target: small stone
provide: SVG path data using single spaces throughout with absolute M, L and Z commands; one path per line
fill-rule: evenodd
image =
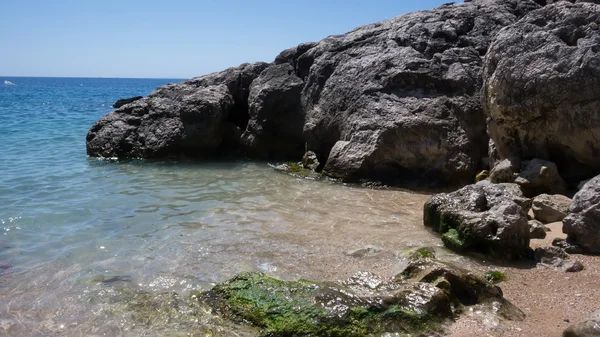
M 346 255 L 354 257 L 359 258 L 370 256 L 375 256 L 382 252 L 384 250 L 381 248 L 376 246 L 370 245 L 369 245 L 362 248 L 346 252 Z
M 530 239 L 542 239 L 546 238 L 547 234 L 546 226 L 545 226 L 540 222 L 536 220 L 530 220 L 528 223 L 530 230 Z
M 584 266 L 581 262 L 577 261 L 570 261 L 566 263 L 565 263 L 564 267 L 566 272 L 575 273 L 584 270 Z

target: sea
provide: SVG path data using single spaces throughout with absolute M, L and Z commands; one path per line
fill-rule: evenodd
M 183 299 L 194 291 L 203 291 L 241 272 L 260 271 L 282 279 L 341 280 L 363 269 L 388 277 L 402 270 L 402 252 L 411 247 L 440 245 L 440 240 L 423 228 L 421 211 L 429 195 L 388 188 L 370 189 L 333 182 L 302 179 L 274 171 L 268 163 L 241 159 L 223 159 L 212 161 L 103 160 L 86 156 L 85 135 L 96 120 L 111 110 L 116 99 L 149 94 L 158 86 L 179 81 L 174 79 L 44 78 L 0 77 L 0 336 L 254 336 L 257 331 L 220 320 L 208 312 L 191 316 L 189 307 L 161 300 L 165 295 Z M 151 315 L 139 308 L 156 308 Z

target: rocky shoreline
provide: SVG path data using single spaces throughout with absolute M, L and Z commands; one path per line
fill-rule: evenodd
M 360 27 L 348 33 L 285 50 L 271 63 L 248 64 L 159 88 L 145 98 L 128 101 L 96 122 L 87 135 L 87 153 L 91 156 L 113 158 L 213 157 L 226 154 L 258 159 L 293 161 L 277 168 L 304 177 L 329 177 L 345 182 L 371 182 L 415 187 L 458 188 L 455 192 L 435 194 L 423 207 L 423 224 L 439 234 L 446 247 L 460 254 L 478 254 L 501 264 L 505 261 L 525 261 L 576 273 L 587 267 L 570 254 L 600 254 L 600 84 L 600 1 L 473 0 L 443 6 Z M 335 317 L 327 303 L 307 308 L 300 318 L 279 309 L 292 304 L 279 304 L 265 314 L 265 292 L 259 288 L 270 283 L 270 292 L 290 292 L 290 286 L 258 275 L 235 279 L 216 288 L 229 295 L 217 301 L 210 293 L 207 299 L 216 311 L 263 328 L 264 335 L 320 335 L 343 336 L 361 335 L 360 331 L 414 333 L 439 332 L 438 324 L 447 319 L 456 319 L 462 311 L 459 307 L 480 304 L 477 299 L 466 303 L 460 299 L 488 281 L 461 277 L 441 267 L 430 276 L 416 280 L 413 286 L 428 294 L 427 309 L 416 309 L 389 290 L 405 287 L 385 282 L 385 296 L 374 289 L 353 296 L 356 302 L 339 304 L 347 309 Z M 597 315 L 565 331 L 565 336 L 600 336 Z M 547 237 L 545 224 L 561 222 L 565 238 L 556 238 L 548 245 L 532 246 L 530 241 Z M 244 281 L 245 296 L 233 292 L 236 303 L 227 303 L 234 280 Z M 301 284 L 308 297 L 296 300 L 303 303 L 314 302 L 316 283 Z M 415 263 L 444 264 L 423 255 Z M 434 325 L 425 324 L 416 317 L 424 313 Z M 427 316 L 448 304 L 444 315 Z M 498 287 L 496 303 L 505 301 Z M 417 324 L 398 326 L 398 320 Z M 407 298 L 423 296 L 410 293 Z

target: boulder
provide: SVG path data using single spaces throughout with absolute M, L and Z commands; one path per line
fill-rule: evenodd
M 575 4 L 565 1 L 553 1 L 554 3 L 532 12 L 519 21 L 500 31 L 495 37 L 485 58 L 483 77 L 483 99 L 484 111 L 489 118 L 488 131 L 496 146 L 501 158 L 517 157 L 524 159 L 538 158 L 552 161 L 558 165 L 561 175 L 571 182 L 577 182 L 600 172 L 600 163 L 597 159 L 600 148 L 600 61 L 600 8 L 597 4 L 579 2 Z M 536 1 L 543 4 L 550 1 Z
M 251 83 L 248 106 L 249 121 L 246 129 L 242 136 L 242 144 L 250 157 L 267 159 L 280 158 L 288 158 L 297 159 L 303 155 L 305 148 L 305 142 L 302 133 L 304 122 L 304 113 L 301 107 L 300 95 L 305 82 L 295 74 L 293 65 L 288 64 L 270 65 Z
M 229 151 L 239 143 L 240 130 L 244 130 L 248 121 L 247 106 L 250 83 L 269 65 L 264 63 L 242 64 L 238 67 L 175 84 L 171 84 L 160 87 L 147 97 L 126 105 L 104 116 L 93 125 L 86 137 L 87 155 L 101 157 L 155 158 L 183 155 L 193 157 L 209 155 Z
M 466 3 L 447 4 L 433 10 L 415 12 L 392 19 L 361 27 L 343 35 L 331 36 L 308 48 L 302 46 L 288 51 L 277 59 L 295 65 L 297 75 L 306 81 L 302 94 L 302 104 L 306 114 L 304 133 L 309 149 L 315 152 L 324 166 L 324 173 L 348 181 L 367 179 L 396 182 L 420 181 L 429 184 L 470 183 L 481 168 L 481 158 L 487 157 L 488 139 L 480 97 L 482 60 L 494 35 L 502 28 L 513 23 L 530 11 L 541 7 L 533 1 L 480 0 Z
M 600 337 L 600 310 L 594 313 L 588 318 L 583 321 L 576 324 L 570 327 L 563 332 L 563 337 Z
M 535 215 L 535 219 L 543 223 L 549 223 L 562 221 L 567 214 L 570 205 L 572 201 L 568 197 L 561 195 L 553 195 L 543 194 L 534 198 L 532 204 L 532 209 Z
M 528 223 L 530 230 L 530 239 L 542 239 L 546 238 L 547 234 L 547 228 L 540 222 L 536 220 L 530 220 Z
M 485 253 L 501 259 L 515 259 L 530 256 L 529 239 L 529 229 L 527 214 L 530 204 L 530 200 L 523 197 L 518 187 L 513 184 L 493 184 L 488 181 L 482 181 L 476 184 L 467 186 L 455 192 L 434 195 L 424 206 L 424 224 L 437 232 L 441 233 L 444 244 L 449 248 L 459 252 L 475 251 Z
M 120 99 L 115 102 L 112 107 L 116 109 L 117 109 L 123 106 L 124 105 L 128 104 L 141 99 L 144 97 L 142 96 L 134 96 L 136 97 L 126 98 Z
M 559 194 L 566 193 L 567 186 L 565 182 L 559 174 L 557 167 L 554 163 L 536 158 L 532 160 L 525 162 L 524 166 L 515 181 L 521 188 L 525 196 L 530 197 L 534 197 L 540 194 L 544 193 Z
M 595 254 L 600 254 L 600 175 L 589 181 L 574 197 L 572 202 L 568 210 L 568 214 L 563 220 L 563 231 L 567 236 L 567 242 L 570 244 L 580 246 L 584 252 Z

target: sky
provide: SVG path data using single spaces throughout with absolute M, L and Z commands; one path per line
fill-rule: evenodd
M 246 62 L 264 61 L 271 62 L 279 52 L 303 42 L 317 41 L 330 35 L 344 33 L 358 26 L 391 18 L 411 11 L 434 8 L 449 1 L 442 0 L 180 0 L 0 0 L 0 76 L 172 78 L 189 78 L 220 70 Z

